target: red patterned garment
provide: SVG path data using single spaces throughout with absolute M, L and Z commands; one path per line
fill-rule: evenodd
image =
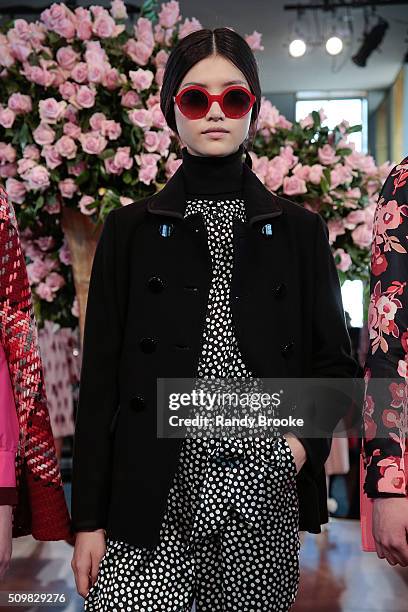
M 369 498 L 407 496 L 407 475 L 404 465 L 404 456 L 408 431 L 408 184 L 408 156 L 401 163 L 394 167 L 383 186 L 375 212 L 371 258 L 370 300 L 368 318 L 369 346 L 364 370 L 365 392 L 363 415 L 364 420 L 363 457 L 365 471 L 364 491 Z M 388 379 L 381 384 L 377 379 Z
M 65 499 L 49 416 L 40 355 L 38 347 L 38 334 L 24 256 L 21 247 L 17 222 L 13 206 L 9 201 L 4 187 L 0 185 L 0 338 L 7 359 L 19 425 L 19 442 L 16 457 L 17 504 L 10 498 L 13 509 L 13 537 L 31 534 L 35 539 L 45 541 L 72 538 L 71 521 Z M 2 504 L 7 503 L 6 499 L 0 500 Z

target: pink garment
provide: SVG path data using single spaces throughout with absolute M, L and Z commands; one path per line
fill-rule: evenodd
M 74 434 L 75 427 L 74 418 L 74 386 L 79 381 L 80 371 L 80 348 L 79 329 L 62 328 L 50 320 L 44 320 L 44 326 L 38 330 L 38 338 L 43 367 L 49 415 L 54 438 L 64 437 Z
M 16 481 L 15 460 L 18 447 L 19 437 L 19 425 L 9 371 L 7 359 L 2 345 L 0 342 L 0 487 L 16 487 Z

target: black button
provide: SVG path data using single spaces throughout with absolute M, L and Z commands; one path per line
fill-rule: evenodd
M 292 341 L 291 341 L 287 343 L 283 345 L 282 344 L 281 351 L 282 355 L 285 357 L 289 355 L 292 351 L 294 346 L 294 342 Z
M 159 227 L 159 232 L 162 237 L 170 237 L 174 232 L 174 224 L 172 223 L 166 223 L 164 224 L 160 224 Z
M 140 347 L 142 351 L 146 353 L 150 353 L 154 351 L 156 348 L 157 341 L 153 338 L 147 337 L 149 338 L 142 338 L 140 341 Z
M 276 298 L 281 298 L 285 296 L 286 294 L 286 287 L 285 283 L 280 283 L 276 286 L 275 286 L 273 290 Z
M 130 399 L 130 406 L 132 410 L 139 411 L 143 410 L 145 407 L 145 398 L 141 395 L 135 395 L 134 397 Z
M 151 291 L 155 293 L 157 293 L 161 292 L 164 288 L 165 287 L 165 283 L 160 277 L 156 276 L 152 276 L 148 281 L 148 286 Z

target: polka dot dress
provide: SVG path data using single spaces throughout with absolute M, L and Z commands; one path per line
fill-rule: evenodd
M 299 512 L 296 485 L 296 466 L 291 449 L 283 436 L 274 435 L 269 438 L 209 438 L 187 437 L 183 442 L 177 470 L 169 493 L 158 545 L 154 550 L 135 547 L 125 542 L 107 538 L 106 552 L 101 561 L 96 582 L 90 589 L 84 603 L 84 610 L 106 612 L 138 611 L 143 612 L 189 612 L 193 609 L 197 612 L 273 612 L 288 611 L 295 599 L 299 580 Z M 199 212 L 204 216 L 213 271 L 197 377 L 209 381 L 216 378 L 242 379 L 249 382 L 251 389 L 257 388 L 256 380 L 243 361 L 236 339 L 229 302 L 233 258 L 232 245 L 232 224 L 235 216 L 245 222 L 245 208 L 243 199 L 193 199 L 187 201 L 185 216 Z

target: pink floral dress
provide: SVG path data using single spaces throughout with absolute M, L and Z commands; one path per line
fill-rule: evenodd
M 404 456 L 408 431 L 408 250 L 408 156 L 402 162 L 393 168 L 382 189 L 375 213 L 371 257 L 370 301 L 368 314 L 369 346 L 364 370 L 365 392 L 363 416 L 364 420 L 363 453 L 365 472 L 364 492 L 371 498 L 401 496 L 407 495 L 407 476 L 404 464 Z

